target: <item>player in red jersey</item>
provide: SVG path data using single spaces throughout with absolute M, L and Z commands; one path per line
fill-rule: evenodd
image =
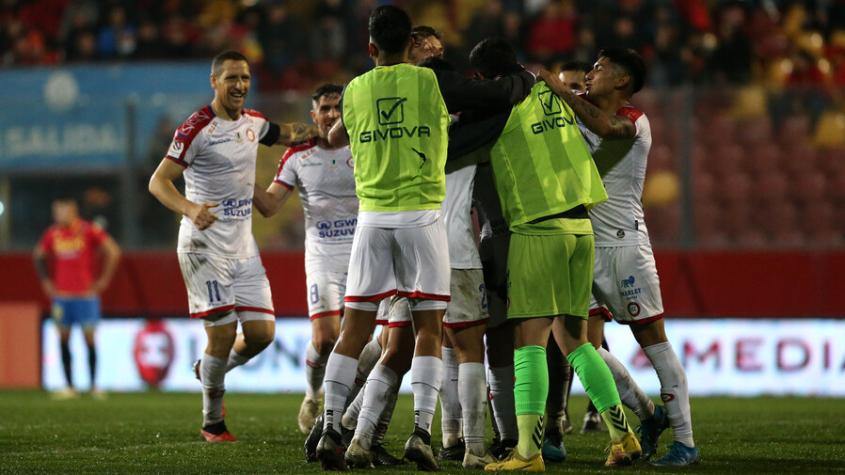
M 305 124 L 274 124 L 257 111 L 245 108 L 251 77 L 248 62 L 242 54 L 228 50 L 216 56 L 212 63 L 210 80 L 214 95 L 212 103 L 193 114 L 176 131 L 170 148 L 151 178 L 148 189 L 162 204 L 182 216 L 177 249 L 180 266 L 187 289 L 191 317 L 203 320 L 209 342 L 197 368 L 203 388 L 203 426 L 200 434 L 209 442 L 230 442 L 235 440 L 224 424 L 222 407 L 226 372 L 246 362 L 272 343 L 275 332 L 275 319 L 270 287 L 252 232 L 252 214 L 257 150 L 259 145 L 290 144 L 306 140 L 316 135 L 316 128 Z M 180 193 L 173 182 L 184 173 L 186 194 Z M 243 332 L 237 335 L 239 321 Z
M 56 398 L 70 398 L 78 396 L 73 381 L 69 340 L 72 327 L 75 323 L 82 328 L 88 350 L 88 359 L 90 375 L 90 390 L 93 397 L 101 398 L 104 394 L 97 389 L 96 380 L 97 350 L 95 342 L 96 326 L 100 318 L 100 303 L 99 296 L 107 287 L 116 269 L 120 254 L 120 247 L 101 227 L 80 218 L 76 201 L 70 198 L 61 198 L 54 201 L 52 205 L 54 223 L 44 234 L 33 253 L 34 263 L 44 292 L 52 300 L 52 315 L 59 329 L 62 360 L 67 386 L 65 390 L 56 393 Z M 104 257 L 100 272 L 97 273 L 98 252 Z

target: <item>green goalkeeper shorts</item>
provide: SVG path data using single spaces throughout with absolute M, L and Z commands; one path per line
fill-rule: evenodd
M 523 318 L 566 315 L 578 316 L 586 319 L 588 315 L 593 275 L 595 246 L 593 235 L 560 234 L 536 235 L 514 233 L 511 237 L 508 259 L 508 318 Z

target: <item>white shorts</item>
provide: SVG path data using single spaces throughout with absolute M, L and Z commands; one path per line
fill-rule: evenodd
M 377 320 L 377 322 L 388 325 L 389 328 L 402 327 L 408 327 L 412 325 L 412 320 L 411 307 L 408 299 L 403 297 L 393 296 L 393 297 L 383 300 L 379 310 L 382 320 Z
M 628 324 L 643 324 L 661 318 L 664 311 L 658 276 L 653 253 L 650 246 L 645 245 L 613 247 L 596 247 L 595 252 L 595 264 L 593 288 L 590 309 L 590 315 L 602 314 L 608 321 L 611 317 L 619 323 Z
M 450 297 L 450 281 L 448 243 L 442 219 L 421 227 L 403 228 L 383 228 L 359 225 L 354 237 L 346 289 L 345 306 L 363 310 L 376 311 L 380 301 L 394 295 L 409 298 L 412 309 L 445 309 Z
M 451 269 L 451 300 L 448 305 L 443 321 L 445 328 L 460 329 L 483 324 L 488 320 L 487 295 L 482 269 Z
M 495 328 L 507 321 L 507 263 L 510 234 L 500 234 L 481 240 L 479 247 L 479 252 L 482 261 L 484 280 L 487 296 L 489 319 L 487 323 L 488 328 Z
M 270 284 L 259 256 L 247 258 L 228 258 L 212 255 L 196 253 L 178 253 L 180 267 L 188 294 L 190 318 L 204 318 L 207 325 L 222 325 L 237 320 L 243 321 L 258 320 L 275 320 Z
M 342 314 L 343 302 L 346 286 L 347 276 L 347 272 L 338 272 L 326 271 L 315 268 L 310 268 L 306 264 L 306 278 L 309 319 L 313 320 L 324 317 L 334 316 L 338 316 Z

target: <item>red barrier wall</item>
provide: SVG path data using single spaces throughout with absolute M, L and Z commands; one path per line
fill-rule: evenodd
M 710 316 L 747 317 L 845 317 L 845 308 L 841 301 L 845 294 L 845 251 L 794 251 L 772 252 L 724 251 L 664 251 L 655 252 L 666 312 L 669 316 L 702 317 Z M 184 285 L 179 271 L 175 252 L 126 252 L 113 282 L 103 297 L 103 309 L 106 314 L 174 316 L 187 314 L 187 305 Z M 270 252 L 261 254 L 272 286 L 276 314 L 299 316 L 307 314 L 303 253 Z M 24 253 L 0 254 L 0 302 L 36 300 L 47 310 L 47 301 L 41 292 L 29 255 Z

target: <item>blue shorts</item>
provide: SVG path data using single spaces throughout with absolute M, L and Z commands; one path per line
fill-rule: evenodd
M 65 328 L 69 328 L 76 324 L 84 328 L 95 327 L 98 323 L 100 319 L 100 300 L 96 297 L 82 297 L 68 298 L 54 298 L 52 308 L 52 317 L 57 325 Z

